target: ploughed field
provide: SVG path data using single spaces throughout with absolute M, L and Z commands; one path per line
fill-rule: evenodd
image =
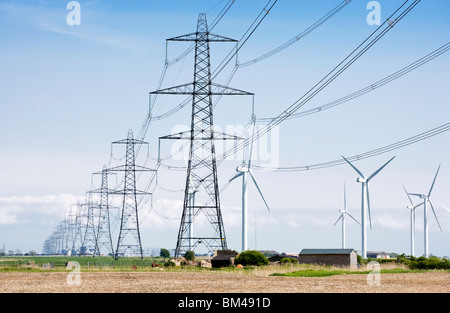
M 76 273 L 72 271 L 32 271 L 28 272 L 14 271 L 0 272 L 0 292 L 5 293 L 150 293 L 399 293 L 450 293 L 450 273 L 446 271 L 434 271 L 395 273 L 383 273 L 378 276 L 368 276 L 372 274 L 346 274 L 321 277 L 296 277 L 270 276 L 275 272 L 281 272 L 275 268 L 259 270 L 255 269 L 251 271 L 216 271 L 212 270 L 190 271 L 167 271 L 163 269 L 157 269 L 150 271 L 88 271 L 83 271 Z

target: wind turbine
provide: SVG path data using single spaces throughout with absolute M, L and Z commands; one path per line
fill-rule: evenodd
M 436 180 L 440 168 L 440 164 L 437 170 L 432 184 L 428 193 L 427 195 L 423 194 L 409 193 L 409 195 L 417 196 L 418 197 L 422 199 L 423 199 L 424 211 L 424 255 L 427 259 L 429 255 L 428 248 L 428 208 L 427 204 L 429 203 L 431 207 L 437 222 L 440 230 L 442 231 L 441 227 L 434 209 L 430 196 Z
M 346 200 L 345 183 L 344 186 L 344 209 L 338 211 L 342 214 L 340 216 L 333 226 L 335 226 L 342 218 L 342 249 L 345 249 L 345 216 L 346 214 L 350 217 L 356 222 L 360 225 L 361 225 L 346 209 Z
M 362 238 L 362 257 L 367 259 L 367 242 L 366 219 L 366 212 L 368 212 L 369 218 L 370 228 L 372 228 L 371 217 L 370 212 L 369 189 L 369 181 L 375 176 L 389 163 L 396 157 L 393 157 L 387 162 L 372 174 L 368 177 L 364 176 L 354 165 L 343 156 L 342 156 L 347 163 L 362 177 L 357 177 L 357 182 L 362 183 L 362 191 L 361 214 Z
M 248 242 L 247 227 L 248 223 L 247 196 L 247 175 L 250 175 L 266 207 L 270 211 L 269 207 L 262 193 L 252 172 L 250 169 L 251 165 L 251 159 L 253 147 L 253 140 L 252 140 L 249 153 L 248 163 L 246 165 L 244 162 L 239 166 L 236 169 L 237 172 L 234 177 L 229 180 L 229 182 L 241 176 L 242 176 L 242 251 L 246 251 L 248 246 Z M 253 139 L 255 129 L 255 117 L 253 114 L 253 132 L 252 139 Z
M 412 200 L 405 187 L 403 185 L 403 188 L 408 197 L 411 204 L 406 207 L 410 210 L 410 227 L 411 247 L 411 256 L 415 256 L 414 249 L 415 228 L 415 209 L 420 206 L 424 204 L 422 203 L 415 205 L 414 205 Z

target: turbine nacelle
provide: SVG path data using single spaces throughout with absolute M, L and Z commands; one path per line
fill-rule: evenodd
M 425 199 L 429 198 L 429 196 L 424 194 L 408 193 L 408 195 L 410 195 L 418 197 L 421 199 Z
M 369 181 L 365 178 L 359 177 L 355 180 L 360 183 L 365 183 Z
M 238 172 L 249 172 L 249 167 L 244 163 L 240 165 L 236 168 L 237 173 Z
M 423 201 L 422 203 L 420 203 L 416 205 L 409 205 L 405 208 L 407 209 L 412 210 L 414 210 L 419 207 L 423 205 Z

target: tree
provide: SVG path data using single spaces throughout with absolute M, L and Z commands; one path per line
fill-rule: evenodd
M 261 252 L 253 250 L 249 250 L 241 253 L 235 260 L 235 264 L 240 264 L 245 266 L 250 265 L 260 266 L 263 265 L 268 265 L 269 261 Z
M 193 261 L 195 259 L 195 255 L 194 251 L 187 251 L 184 256 L 185 259 L 189 261 Z
M 167 249 L 161 248 L 160 252 L 160 256 L 163 257 L 164 257 L 164 262 L 166 258 L 170 258 L 170 253 Z

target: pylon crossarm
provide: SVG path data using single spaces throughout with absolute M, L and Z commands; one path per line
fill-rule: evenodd
M 165 40 L 168 41 L 188 41 L 195 42 L 199 41 L 199 37 L 201 37 L 203 43 L 204 42 L 238 42 L 237 40 L 227 37 L 207 32 L 194 32 L 196 33 L 192 33 L 174 37 Z
M 222 85 L 211 82 L 208 84 L 199 86 L 199 84 L 189 83 L 171 87 L 162 89 L 155 91 L 150 92 L 150 94 L 159 94 L 182 95 L 243 95 L 255 95 L 252 93 Z M 211 86 L 211 88 L 208 87 Z

